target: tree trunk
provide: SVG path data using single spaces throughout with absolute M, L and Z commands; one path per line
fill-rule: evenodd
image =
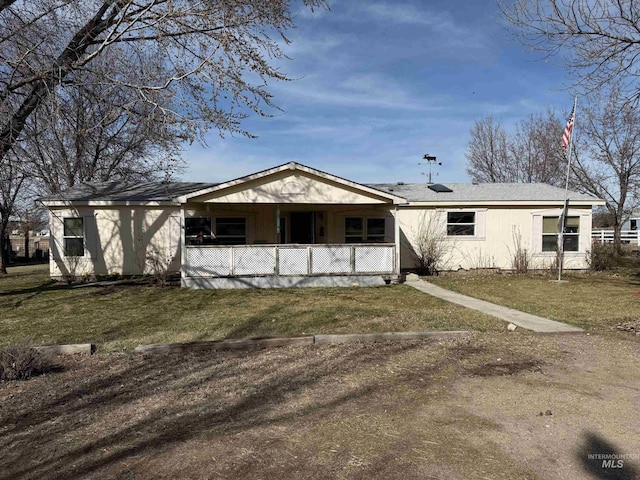
M 0 221 L 0 275 L 7 275 L 7 270 L 6 268 L 9 261 L 9 252 L 8 229 L 8 222 L 5 222 L 4 219 Z
M 622 249 L 621 234 L 622 224 L 616 217 L 613 227 L 614 229 L 613 244 L 616 254 L 622 255 Z

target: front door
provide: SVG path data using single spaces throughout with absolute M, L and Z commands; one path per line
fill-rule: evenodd
M 290 212 L 290 237 L 291 243 L 306 244 L 312 244 L 315 242 L 314 227 L 314 212 Z

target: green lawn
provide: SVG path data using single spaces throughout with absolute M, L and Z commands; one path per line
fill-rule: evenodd
M 562 277 L 567 282 L 560 283 L 554 282 L 555 276 L 541 274 L 535 275 L 491 274 L 487 275 L 451 274 L 427 279 L 442 287 L 481 299 L 592 330 L 609 330 L 619 323 L 640 319 L 640 274 L 638 269 L 615 273 L 569 273 Z
M 458 330 L 463 329 L 503 331 L 505 322 L 434 298 L 403 285 L 372 288 L 322 288 L 267 290 L 192 290 L 173 287 L 164 289 L 145 285 L 72 288 L 49 279 L 47 266 L 10 268 L 8 276 L 0 277 L 0 345 L 26 341 L 38 344 L 89 342 L 95 343 L 101 351 L 130 350 L 139 344 L 280 335 L 335 333 L 359 333 L 392 331 Z

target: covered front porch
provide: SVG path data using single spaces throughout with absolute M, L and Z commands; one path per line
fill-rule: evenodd
M 296 165 L 265 172 L 256 177 L 221 185 L 192 195 L 182 202 L 182 252 L 181 277 L 183 286 L 194 288 L 269 288 L 303 286 L 330 286 L 379 285 L 400 279 L 400 246 L 396 218 L 398 197 Z

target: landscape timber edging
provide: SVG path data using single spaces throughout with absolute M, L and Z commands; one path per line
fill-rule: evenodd
M 308 336 L 278 337 L 271 337 L 240 339 L 232 339 L 213 341 L 203 341 L 178 343 L 139 345 L 134 349 L 135 353 L 143 354 L 170 353 L 209 350 L 244 350 L 277 347 L 290 346 L 341 344 L 345 343 L 402 340 L 411 340 L 429 338 L 445 338 L 457 336 L 468 336 L 472 332 L 466 331 L 432 331 L 430 332 L 389 332 L 358 334 L 335 334 Z
M 71 344 L 55 345 L 37 346 L 33 348 L 42 353 L 55 355 L 78 354 L 86 354 L 90 355 L 94 353 L 96 349 L 96 345 L 88 343 L 90 344 Z

